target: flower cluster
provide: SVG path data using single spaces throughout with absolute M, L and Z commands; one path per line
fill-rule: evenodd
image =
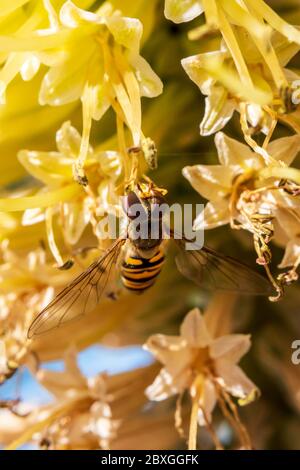
M 198 309 L 193 309 L 185 318 L 180 329 L 180 336 L 167 336 L 158 334 L 150 337 L 145 346 L 164 366 L 155 380 L 146 390 L 147 396 L 152 400 L 158 401 L 163 400 L 175 394 L 183 395 L 186 390 L 190 393 L 192 405 L 189 440 L 189 449 L 196 449 L 197 441 L 197 422 L 201 426 L 207 426 L 218 449 L 223 448 L 211 426 L 212 413 L 218 401 L 225 416 L 237 431 L 243 447 L 251 449 L 251 443 L 245 428 L 241 425 L 235 405 L 229 395 L 239 398 L 240 404 L 246 404 L 253 400 L 257 393 L 257 388 L 245 375 L 237 364 L 241 358 L 250 349 L 250 340 L 248 335 L 229 334 L 215 337 L 216 331 L 209 329 L 205 319 Z
M 10 444 L 10 448 L 21 444 L 29 435 L 43 449 L 53 449 L 57 450 L 72 449 L 107 449 L 113 441 L 117 439 L 117 431 L 122 427 L 125 416 L 127 420 L 147 400 L 143 395 L 143 383 L 147 382 L 147 377 L 153 375 L 151 367 L 113 376 L 109 376 L 104 373 L 87 379 L 81 372 L 76 362 L 76 353 L 75 349 L 68 349 L 65 355 L 65 369 L 62 373 L 40 369 L 36 372 L 36 378 L 45 389 L 55 398 L 54 402 L 39 409 L 35 409 L 28 403 L 26 416 L 14 418 L 20 422 L 20 429 L 15 434 L 16 443 Z M 130 401 L 130 390 L 133 386 L 136 393 L 139 387 L 139 398 L 134 402 Z M 0 434 L 3 428 L 4 423 L 1 418 L 7 419 L 6 415 L 0 418 Z
M 282 296 L 284 286 L 298 279 L 297 270 L 299 263 L 298 217 L 300 170 L 290 167 L 299 151 L 299 126 L 297 122 L 299 114 L 299 74 L 287 66 L 300 50 L 300 34 L 298 29 L 288 24 L 275 14 L 265 2 L 248 0 L 242 3 L 235 0 L 216 2 L 197 1 L 187 2 L 171 0 L 165 2 L 165 16 L 178 23 L 191 20 L 204 13 L 206 23 L 190 32 L 190 39 L 197 39 L 206 35 L 217 35 L 220 44 L 218 50 L 211 50 L 182 60 L 183 68 L 205 96 L 205 112 L 200 127 L 200 135 L 207 136 L 221 130 L 231 119 L 235 111 L 239 111 L 241 128 L 246 145 L 229 138 L 223 133 L 216 134 L 215 141 L 221 165 L 197 165 L 183 169 L 183 174 L 200 194 L 209 201 L 206 207 L 202 226 L 195 220 L 195 230 L 215 227 L 228 223 L 235 229 L 244 229 L 253 234 L 258 263 L 263 265 L 278 294 L 276 299 Z M 274 279 L 269 267 L 272 256 L 269 244 L 271 240 L 287 247 L 280 268 L 291 268 Z M 275 140 L 271 140 L 279 122 L 294 131 L 293 135 Z

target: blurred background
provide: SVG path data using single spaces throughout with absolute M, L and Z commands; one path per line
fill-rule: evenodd
M 206 203 L 181 175 L 183 166 L 198 164 L 218 164 L 218 159 L 212 137 L 200 137 L 199 124 L 204 112 L 204 99 L 196 86 L 188 78 L 180 64 L 181 59 L 215 47 L 214 37 L 201 41 L 188 41 L 187 32 L 199 23 L 199 18 L 188 24 L 175 24 L 165 19 L 163 12 L 163 1 L 147 2 L 147 9 L 142 1 L 126 2 L 126 7 L 118 0 L 110 2 L 124 10 L 127 16 L 138 17 L 145 25 L 141 52 L 164 83 L 164 94 L 154 99 L 143 98 L 142 103 L 144 133 L 155 141 L 158 151 L 158 169 L 151 172 L 151 177 L 159 187 L 168 188 L 168 202 Z M 133 370 L 147 370 L 156 365 L 153 357 L 141 347 L 151 334 L 178 334 L 179 326 L 188 311 L 196 306 L 204 311 L 211 301 L 213 294 L 203 292 L 177 272 L 171 248 L 166 264 L 159 280 L 153 288 L 140 298 L 129 294 L 113 303 L 109 303 L 77 322 L 35 340 L 31 349 L 33 356 L 37 356 L 42 368 L 54 372 L 63 372 L 65 354 L 71 346 L 78 350 L 78 365 L 84 376 L 93 377 L 103 372 L 118 376 Z M 233 298 L 229 310 L 225 301 L 218 306 L 220 321 L 229 322 L 231 332 L 252 334 L 252 348 L 243 360 L 242 367 L 261 390 L 261 398 L 241 410 L 241 417 L 249 432 L 256 449 L 300 449 L 300 366 L 291 363 L 291 343 L 300 337 L 300 288 L 298 283 L 287 290 L 286 296 L 278 303 L 272 303 L 263 298 Z M 56 151 L 55 132 L 68 119 L 77 130 L 82 129 L 81 104 L 77 102 L 58 107 L 42 106 L 38 105 L 38 88 L 45 71 L 43 65 L 33 80 L 25 82 L 18 75 L 7 88 L 7 103 L 0 108 L 0 169 L 1 199 L 13 193 L 18 197 L 39 189 L 42 184 L 27 173 L 16 156 L 21 149 Z M 127 427 L 122 441 L 116 442 L 116 448 L 185 448 L 185 440 L 176 431 L 174 425 L 175 400 L 149 405 L 145 399 L 137 398 L 135 407 L 126 412 L 135 423 Z M 27 404 L 25 409 L 47 406 L 53 402 L 53 394 L 36 379 L 33 366 L 21 360 L 17 371 L 0 385 L 0 402 L 17 399 Z M 9 248 L 16 254 L 16 264 L 38 247 L 45 234 L 44 222 L 21 227 L 22 214 L 16 211 L 8 222 L 4 217 L 0 220 L 1 240 L 9 239 Z M 205 232 L 205 243 L 222 252 L 243 260 L 254 267 L 256 258 L 250 234 L 231 230 L 228 226 Z M 101 120 L 92 124 L 91 145 L 95 148 L 108 149 L 116 147 L 115 113 L 110 109 Z M 267 2 L 283 17 L 294 24 L 300 24 L 300 8 L 298 0 L 275 0 Z M 5 446 L 19 435 L 22 427 L 9 420 L 3 404 L 3 418 L 0 422 L 0 443 Z M 219 411 L 215 411 L 216 431 L 226 448 L 234 448 L 238 446 L 235 436 Z M 237 112 L 225 129 L 227 135 L 240 139 L 239 117 Z M 205 430 L 201 430 L 199 437 L 201 448 L 211 448 L 212 444 Z M 273 266 L 280 262 L 283 253 L 282 248 L 273 246 Z M 298 54 L 292 61 L 293 68 L 300 71 L 300 60 Z M 287 129 L 279 125 L 275 137 L 287 135 Z M 86 230 L 81 241 L 82 247 L 91 239 L 90 234 Z M 17 448 L 36 448 L 37 443 L 23 443 Z M 94 11 L 101 2 L 95 1 L 88 7 Z M 188 408 L 183 406 L 183 422 Z M 117 413 L 122 417 L 123 403 Z M 3 268 L 2 280 L 8 280 Z M 154 377 L 158 369 L 149 370 Z M 299 168 L 299 155 L 294 166 Z M 42 432 L 36 440 L 40 442 L 43 436 Z M 4 22 L 1 34 L 6 34 Z M 3 295 L 8 295 L 4 284 Z M 5 431 L 5 422 L 10 428 Z M 2 259 L 3 265 L 9 261 Z

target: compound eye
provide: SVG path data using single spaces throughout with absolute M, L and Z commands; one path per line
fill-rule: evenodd
M 132 191 L 128 193 L 124 198 L 123 196 L 123 207 L 124 211 L 129 219 L 133 220 L 143 214 L 146 216 L 146 212 L 141 202 L 136 193 Z

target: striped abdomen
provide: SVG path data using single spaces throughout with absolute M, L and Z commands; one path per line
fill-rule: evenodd
M 137 257 L 129 256 L 125 257 L 121 269 L 121 274 L 123 285 L 128 289 L 135 292 L 140 293 L 153 285 L 162 268 L 164 261 L 163 251 L 159 250 L 151 259 L 146 259 Z

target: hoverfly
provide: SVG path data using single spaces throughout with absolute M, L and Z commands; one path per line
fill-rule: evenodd
M 76 319 L 95 308 L 104 294 L 112 297 L 108 288 L 119 272 L 124 288 L 137 293 L 142 293 L 154 284 L 164 264 L 164 225 L 162 215 L 158 215 L 159 236 L 154 239 L 151 238 L 151 226 L 153 219 L 152 208 L 162 205 L 165 201 L 164 196 L 165 192 L 150 182 L 141 186 L 137 186 L 135 191 L 129 191 L 124 199 L 123 207 L 127 220 L 126 235 L 117 239 L 104 254 L 77 277 L 44 308 L 33 321 L 28 332 L 28 338 L 45 333 L 67 322 Z M 220 254 L 205 246 L 193 251 L 185 251 L 185 239 L 175 239 L 174 233 L 170 233 L 179 250 L 179 255 L 176 259 L 177 267 L 182 274 L 204 288 L 219 289 L 252 295 L 270 295 L 272 288 L 268 280 L 251 268 L 233 258 Z M 137 205 L 144 214 L 142 221 L 148 237 L 133 237 L 133 228 L 137 215 L 132 209 Z

